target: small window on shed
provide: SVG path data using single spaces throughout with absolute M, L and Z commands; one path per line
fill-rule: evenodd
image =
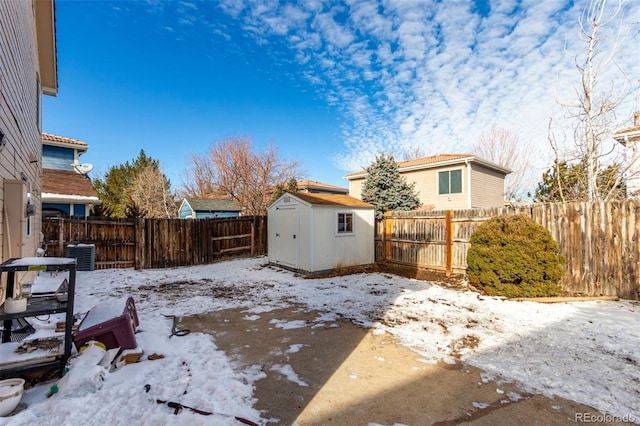
M 337 230 L 338 234 L 353 233 L 353 213 L 341 212 L 337 214 Z

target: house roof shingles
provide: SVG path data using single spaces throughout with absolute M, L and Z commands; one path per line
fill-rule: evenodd
M 62 195 L 71 195 L 87 197 L 93 197 L 98 198 L 98 194 L 92 184 L 88 176 L 71 171 L 51 169 L 43 169 L 42 188 L 42 193 Z
M 241 207 L 236 203 L 232 200 L 226 199 L 212 199 L 190 198 L 184 198 L 189 205 L 194 211 L 241 211 Z
M 433 167 L 450 163 L 459 163 L 466 160 L 478 162 L 506 173 L 511 173 L 511 170 L 483 159 L 473 154 L 466 153 L 464 154 L 442 154 L 397 162 L 399 171 L 411 168 L 423 168 L 420 166 L 424 166 L 424 168 Z M 348 179 L 359 178 L 364 178 L 367 173 L 366 169 L 350 173 L 344 176 Z
M 627 142 L 631 142 L 640 140 L 640 111 L 634 113 L 634 125 L 630 127 L 618 130 L 613 136 L 614 139 L 626 147 Z
M 317 194 L 296 192 L 291 194 L 302 200 L 314 205 L 327 205 L 334 206 L 357 207 L 375 207 L 371 204 L 350 196 L 341 194 Z
M 298 183 L 298 189 L 319 189 L 337 191 L 341 191 L 348 194 L 348 189 L 343 187 L 336 186 L 320 182 L 312 180 L 303 180 Z
M 88 144 L 82 141 L 75 139 L 59 136 L 47 133 L 42 133 L 42 139 L 44 143 L 49 142 L 56 144 L 61 144 L 72 145 L 76 146 L 80 148 L 88 149 Z

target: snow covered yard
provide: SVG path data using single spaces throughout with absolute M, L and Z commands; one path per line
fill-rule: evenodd
M 80 388 L 46 398 L 51 382 L 26 391 L 23 401 L 28 407 L 11 417 L 0 419 L 0 424 L 157 424 L 239 424 L 232 416 L 240 416 L 259 423 L 266 422 L 253 407 L 252 384 L 264 374 L 258 368 L 236 369 L 227 356 L 217 349 L 211 336 L 195 333 L 182 337 L 170 337 L 172 322 L 163 315 L 185 316 L 228 308 L 245 307 L 249 316 L 296 303 L 351 320 L 358 324 L 392 334 L 431 362 L 460 360 L 486 370 L 486 378 L 517 382 L 527 392 L 561 396 L 593 407 L 604 413 L 640 423 L 640 303 L 631 301 L 546 304 L 507 301 L 478 295 L 474 292 L 448 289 L 435 284 L 387 274 L 375 273 L 306 280 L 290 272 L 266 266 L 266 258 L 227 261 L 205 266 L 160 270 L 113 270 L 78 272 L 76 312 L 86 312 L 98 303 L 130 295 L 134 298 L 140 322 L 136 340 L 145 353 L 142 362 L 124 366 L 105 375 L 103 387 L 95 392 Z M 187 412 L 176 417 L 168 406 L 156 403 L 156 399 L 177 401 L 215 414 L 210 417 Z M 31 321 L 41 334 L 55 325 L 55 318 L 48 322 Z M 151 362 L 145 358 L 154 353 L 165 356 Z

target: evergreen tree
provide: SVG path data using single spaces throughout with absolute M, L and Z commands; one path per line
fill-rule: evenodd
M 159 161 L 153 159 L 145 154 L 144 150 L 140 150 L 138 157 L 131 162 L 128 161 L 123 164 L 116 166 L 112 166 L 103 178 L 94 179 L 94 186 L 103 204 L 94 210 L 94 214 L 98 214 L 103 216 L 113 218 L 140 217 L 142 213 L 140 209 L 132 199 L 132 190 L 140 173 L 149 167 L 159 169 Z
M 292 178 L 286 183 L 276 185 L 276 188 L 272 200 L 272 202 L 277 200 L 281 196 L 285 193 L 290 192 L 298 192 L 298 181 L 294 178 Z
M 587 186 L 586 168 L 584 162 L 572 164 L 560 160 L 552 167 L 543 173 L 542 181 L 538 183 L 533 199 L 537 202 L 554 202 L 587 201 L 589 197 Z M 624 199 L 626 195 L 626 186 L 624 181 L 621 177 L 621 167 L 616 164 L 612 164 L 598 171 L 596 182 L 599 192 L 606 200 Z
M 414 210 L 421 205 L 418 194 L 415 189 L 415 183 L 409 184 L 405 177 L 401 176 L 397 164 L 392 155 L 387 155 L 383 153 L 366 169 L 367 174 L 361 194 L 362 200 L 370 203 L 375 206 L 375 214 L 377 219 L 382 219 L 386 211 L 393 211 L 397 210 L 404 211 Z

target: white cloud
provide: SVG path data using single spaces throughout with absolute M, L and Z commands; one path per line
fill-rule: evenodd
M 288 46 L 291 61 L 301 67 L 300 75 L 317 87 L 328 103 L 337 107 L 343 115 L 344 148 L 334 161 L 347 172 L 360 168 L 382 151 L 395 153 L 396 157 L 419 145 L 426 154 L 468 151 L 478 135 L 493 124 L 507 128 L 538 148 L 537 159 L 548 160 L 547 128 L 550 118 L 558 109 L 555 98 L 569 99 L 579 78 L 572 58 L 584 47 L 578 38 L 578 19 L 587 1 L 492 0 L 488 14 L 478 15 L 470 2 L 461 0 L 354 0 L 330 2 L 311 0 L 284 3 L 267 0 L 219 0 L 218 7 L 262 46 Z M 638 93 L 640 36 L 637 22 L 638 4 L 628 1 L 622 14 L 626 20 L 622 27 L 630 30 L 617 58 Z M 638 106 L 636 98 L 619 114 L 625 118 Z M 218 24 L 216 30 L 230 37 L 231 32 Z M 184 2 L 183 10 L 197 10 Z

